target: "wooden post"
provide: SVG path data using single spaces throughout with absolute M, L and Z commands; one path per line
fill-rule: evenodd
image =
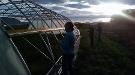
M 97 28 L 97 33 L 98 31 L 97 36 L 97 41 L 98 43 L 101 42 L 102 30 L 102 23 L 98 23 Z
M 93 25 L 89 25 L 89 34 L 90 40 L 90 44 L 93 49 L 94 46 L 94 29 Z

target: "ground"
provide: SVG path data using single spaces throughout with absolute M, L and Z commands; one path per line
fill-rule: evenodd
M 75 71 L 76 75 L 107 75 L 135 75 L 134 68 L 135 70 L 134 55 L 127 47 L 120 43 L 114 40 L 109 38 L 110 37 L 105 35 L 107 34 L 102 34 L 102 41 L 98 42 L 97 40 L 96 42 L 96 36 L 95 39 L 95 46 L 93 49 L 90 44 L 90 39 L 88 33 L 88 26 L 81 26 L 83 27 L 79 27 L 81 34 L 81 39 L 80 48 L 78 54 L 78 55 L 75 66 Z

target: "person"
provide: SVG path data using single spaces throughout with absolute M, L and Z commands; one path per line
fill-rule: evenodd
M 75 39 L 74 50 L 74 56 L 75 54 L 74 59 L 74 63 L 77 57 L 80 44 L 80 40 L 81 38 L 79 28 L 78 30 L 75 26 L 74 29 L 74 31 L 73 31 L 75 35 Z
M 71 22 L 67 22 L 65 25 L 65 30 L 66 32 L 64 37 L 60 45 L 62 50 L 62 56 L 63 54 L 62 61 L 62 75 L 73 75 L 73 62 L 75 54 L 74 55 L 74 50 L 75 38 L 75 34 L 73 32 L 74 28 L 74 24 Z

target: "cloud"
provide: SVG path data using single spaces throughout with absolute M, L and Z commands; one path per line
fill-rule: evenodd
M 124 2 L 127 4 L 134 5 L 135 5 L 135 0 L 125 0 Z
M 81 11 L 82 9 L 86 8 L 90 8 L 90 4 L 86 2 L 83 1 L 79 2 L 75 2 L 71 1 L 73 2 L 67 2 L 59 4 L 40 4 L 43 6 L 48 8 L 57 12 L 64 12 L 62 11 L 66 12 L 64 11 L 69 12 L 73 13 L 71 14 L 76 14 L 71 12 L 74 11 L 75 12 L 76 10 L 76 13 L 80 13 L 81 12 L 81 13 L 85 12 L 86 15 L 86 11 Z M 89 13 L 90 13 L 90 12 L 89 11 Z M 87 14 L 88 14 L 88 13 L 87 12 Z
M 95 4 L 99 4 L 99 1 L 97 0 L 84 0 L 90 4 L 97 5 Z
M 50 4 L 58 4 L 68 2 L 88 2 L 90 4 L 98 4 L 98 0 L 32 0 L 35 2 L 47 4 L 49 3 Z
M 68 2 L 70 3 L 63 5 L 66 7 L 76 8 L 81 9 L 86 8 L 90 8 L 90 7 L 89 3 L 85 2 Z
M 135 5 L 135 0 L 98 0 L 101 2 L 117 2 L 127 4 L 131 5 Z
M 113 2 L 117 2 L 126 4 L 130 5 L 132 5 L 130 4 L 135 5 L 135 0 L 34 0 L 43 6 L 50 9 L 54 11 L 70 18 L 71 19 L 80 19 L 84 20 L 85 19 L 89 20 L 97 18 L 104 18 L 108 17 L 107 18 L 111 16 L 109 16 L 104 14 L 93 12 L 93 10 L 91 9 L 97 10 L 95 9 L 94 8 L 94 7 L 100 5 L 100 3 L 104 3 L 109 2 L 107 3 Z
M 35 2 L 47 4 L 49 3 L 50 4 L 58 4 L 68 2 L 84 2 L 82 1 L 87 2 L 90 4 L 99 4 L 101 2 L 118 2 L 122 3 L 127 4 L 135 5 L 135 0 L 32 0 Z
M 93 13 L 85 11 L 73 10 L 66 10 L 64 11 L 63 11 L 60 13 L 66 16 L 70 17 L 83 16 L 88 16 Z
M 65 8 L 57 6 L 49 8 L 52 10 L 62 11 L 63 10 L 67 10 Z
M 66 1 L 62 0 L 32 0 L 35 2 L 47 4 L 50 3 L 48 4 L 53 4 L 64 3 Z
M 71 19 L 80 18 L 85 19 L 83 18 L 87 19 L 92 18 L 105 17 L 104 15 L 100 15 L 96 13 L 94 13 L 90 11 L 88 11 L 91 7 L 92 4 L 88 3 L 90 2 L 82 1 L 77 1 L 79 2 L 75 1 L 67 1 L 67 2 L 56 4 L 40 4 L 43 6 L 55 11 L 56 12 L 68 17 Z

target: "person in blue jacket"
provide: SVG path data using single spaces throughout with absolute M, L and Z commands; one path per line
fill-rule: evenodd
M 67 22 L 65 25 L 65 30 L 66 32 L 64 37 L 62 41 L 60 46 L 61 46 L 63 56 L 62 59 L 63 57 L 62 62 L 62 75 L 73 75 L 73 70 L 72 65 L 73 67 L 74 52 L 75 37 L 75 34 L 73 32 L 74 28 L 74 24 L 71 22 Z

